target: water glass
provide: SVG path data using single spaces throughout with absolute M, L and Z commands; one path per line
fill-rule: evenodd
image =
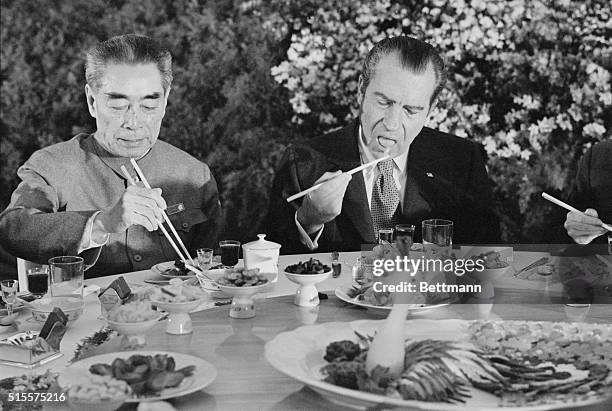
M 40 297 L 44 295 L 48 292 L 49 286 L 49 273 L 48 266 L 43 266 L 39 267 L 33 268 L 28 269 L 27 274 L 28 291 L 35 296 Z
M 7 313 L 9 316 L 13 314 L 13 304 L 17 303 L 18 280 L 5 280 L 0 282 L 0 287 L 2 298 L 6 304 L 7 308 Z
M 391 228 L 389 229 L 383 228 L 378 230 L 378 240 L 379 244 L 388 243 L 392 244 L 393 242 L 393 229 Z
M 197 249 L 197 258 L 199 266 L 202 270 L 208 270 L 212 264 L 213 254 L 213 249 L 207 248 L 200 248 L 202 249 Z
M 227 268 L 232 268 L 238 263 L 240 247 L 241 243 L 235 240 L 224 240 L 219 242 L 221 250 L 221 264 Z
M 75 256 L 60 256 L 49 259 L 50 273 L 50 291 L 52 297 L 65 296 L 83 298 L 84 266 L 84 262 L 83 258 Z
M 427 258 L 443 258 L 446 256 L 450 256 L 452 246 L 453 226 L 453 222 L 449 220 L 439 219 L 431 219 L 422 221 L 422 227 L 423 247 Z

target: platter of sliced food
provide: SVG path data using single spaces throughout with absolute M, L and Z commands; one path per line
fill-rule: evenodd
M 480 410 L 503 409 L 519 411 L 559 409 L 569 407 L 586 407 L 612 400 L 612 324 L 563 323 L 531 321 L 443 320 L 414 319 L 406 322 L 404 334 L 405 361 L 399 375 L 390 373 L 388 368 L 378 367 L 368 370 L 365 363 L 372 340 L 383 321 L 365 320 L 350 322 L 334 322 L 305 326 L 278 335 L 265 346 L 265 355 L 270 364 L 281 372 L 303 383 L 333 402 L 352 407 L 380 408 L 395 407 L 429 410 Z

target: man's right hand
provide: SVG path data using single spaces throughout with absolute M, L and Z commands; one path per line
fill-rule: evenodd
M 94 239 L 106 234 L 123 232 L 133 225 L 140 225 L 144 227 L 149 231 L 154 231 L 158 229 L 159 222 L 163 222 L 163 217 L 162 210 L 166 209 L 166 203 L 162 196 L 162 190 L 159 188 L 149 189 L 138 186 L 129 186 L 118 201 L 112 208 L 103 211 L 96 216 L 93 226 L 93 231 L 92 236 Z
M 572 211 L 567 214 L 564 226 L 569 236 L 573 238 L 576 243 L 581 244 L 587 244 L 597 237 L 605 233 L 607 230 L 600 225 L 603 223 L 598 217 L 597 210 L 589 208 L 584 213 L 579 213 Z
M 349 183 L 352 178 L 350 174 L 339 171 L 333 173 L 329 172 L 324 173 L 314 184 L 325 182 L 320 188 L 308 194 L 305 198 L 297 212 L 297 218 L 300 224 L 308 233 L 312 233 L 320 229 L 325 223 L 330 221 L 339 215 L 341 211 L 343 198 Z

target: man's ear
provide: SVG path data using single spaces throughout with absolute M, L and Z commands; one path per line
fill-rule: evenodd
M 165 111 L 167 106 L 168 98 L 170 93 L 171 87 L 169 86 L 164 93 L 163 111 L 162 117 L 163 116 L 165 115 Z
M 358 95 L 358 104 L 361 105 L 363 101 L 364 95 L 365 97 L 364 81 L 363 76 L 360 74 L 358 82 L 358 89 L 357 87 Z
M 95 94 L 89 84 L 85 84 L 85 90 L 88 108 L 89 112 L 92 117 L 97 118 L 97 110 L 95 102 L 96 100 Z

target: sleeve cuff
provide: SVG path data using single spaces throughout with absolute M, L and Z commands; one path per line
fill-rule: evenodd
M 77 254 L 79 254 L 86 250 L 94 248 L 98 248 L 103 246 L 107 244 L 109 240 L 110 236 L 107 232 L 104 242 L 100 243 L 93 241 L 92 237 L 93 225 L 94 221 L 97 216 L 101 211 L 96 211 L 87 221 L 85 227 L 84 232 L 78 247 Z
M 300 242 L 304 245 L 310 250 L 314 250 L 318 248 L 318 241 L 324 229 L 324 225 L 315 233 L 311 234 L 315 236 L 312 238 L 301 225 L 298 220 L 297 215 L 297 210 L 294 217 L 295 224 L 299 233 L 300 238 Z

